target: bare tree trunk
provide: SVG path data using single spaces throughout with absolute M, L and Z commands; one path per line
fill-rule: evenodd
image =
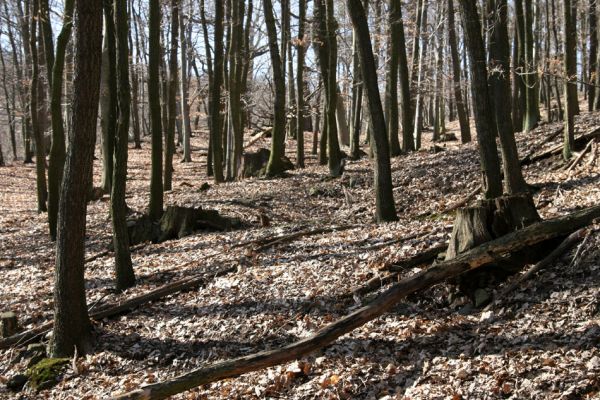
M 149 0 L 149 19 L 148 23 L 149 39 L 148 43 L 149 49 L 148 76 L 148 93 L 149 111 L 151 122 L 151 143 L 152 147 L 151 154 L 152 163 L 151 170 L 150 193 L 149 214 L 151 219 L 158 220 L 161 216 L 163 212 L 163 192 L 162 169 L 162 127 L 160 97 L 160 76 L 159 72 L 160 62 L 160 37 L 161 15 L 160 4 L 159 0 Z
M 77 1 L 75 21 L 77 26 L 75 38 L 76 47 L 73 110 L 73 134 L 69 136 L 69 145 L 59 203 L 54 298 L 55 321 L 50 348 L 53 357 L 69 357 L 76 351 L 81 356 L 91 350 L 92 338 L 85 293 L 84 274 L 84 256 L 87 197 L 94 147 L 99 95 L 102 37 L 102 0 Z
M 29 45 L 30 49 L 32 70 L 30 88 L 30 108 L 32 128 L 36 147 L 36 178 L 37 202 L 38 212 L 44 212 L 48 210 L 46 204 L 47 196 L 46 173 L 45 168 L 45 150 L 42 127 L 40 123 L 39 92 L 40 87 L 39 82 L 39 66 L 38 57 L 37 32 L 36 28 L 39 9 L 39 0 L 33 0 L 31 12 L 31 28 Z
M 450 49 L 450 53 L 452 61 L 453 83 L 454 94 L 456 105 L 456 109 L 459 121 L 461 136 L 461 142 L 466 143 L 471 141 L 471 136 L 469 120 L 465 108 L 465 104 L 462 93 L 461 85 L 460 60 L 458 54 L 456 34 L 454 12 L 453 0 L 448 0 L 448 34 Z
M 116 58 L 117 68 L 116 72 L 118 100 L 118 113 L 113 160 L 114 160 L 111 199 L 111 209 L 113 232 L 113 240 L 115 260 L 116 289 L 121 291 L 131 287 L 135 284 L 135 279 L 130 252 L 127 225 L 126 185 L 127 173 L 128 145 L 131 99 L 129 77 L 129 58 L 128 37 L 129 25 L 126 1 L 115 0 L 114 5 L 114 11 L 116 42 Z
M 471 89 L 476 128 L 478 140 L 484 192 L 486 198 L 491 199 L 502 195 L 502 185 L 500 167 L 495 139 L 496 131 L 488 90 L 486 61 L 481 32 L 480 20 L 475 3 L 470 0 L 458 0 L 461 7 L 465 32 L 465 39 L 469 57 L 472 81 Z
M 359 41 L 360 63 L 370 111 L 373 138 L 372 136 L 375 167 L 376 219 L 380 222 L 397 220 L 395 206 L 392 189 L 391 170 L 385 121 L 377 83 L 377 76 L 366 15 L 361 0 L 347 0 L 347 8 Z

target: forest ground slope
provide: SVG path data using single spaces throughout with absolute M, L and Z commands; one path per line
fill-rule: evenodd
M 0 351 L 0 397 L 41 398 L 101 398 L 180 374 L 203 364 L 279 346 L 306 336 L 364 303 L 367 299 L 345 295 L 381 271 L 381 266 L 447 241 L 452 228 L 453 214 L 439 216 L 435 213 L 463 198 L 480 184 L 476 144 L 461 145 L 448 141 L 446 150 L 436 153 L 426 150 L 393 158 L 393 179 L 399 222 L 375 225 L 371 160 L 349 161 L 342 179 L 326 180 L 326 167 L 318 167 L 314 156 L 308 157 L 308 169 L 291 171 L 286 179 L 253 179 L 200 189 L 201 183 L 210 182 L 205 174 L 206 141 L 202 134 L 193 138 L 193 163 L 175 165 L 173 190 L 166 195 L 166 204 L 191 205 L 220 210 L 221 214 L 242 219 L 243 228 L 230 232 L 201 232 L 182 239 L 140 247 L 131 254 L 139 285 L 119 295 L 113 291 L 112 254 L 100 257 L 86 264 L 88 306 L 93 307 L 124 299 L 197 272 L 209 273 L 234 264 L 238 271 L 210 281 L 205 287 L 177 294 L 115 318 L 96 321 L 97 352 L 80 360 L 76 372 L 71 367 L 60 384 L 40 393 L 10 393 L 3 384 L 24 366 L 15 361 L 16 350 Z M 389 313 L 345 336 L 321 352 L 292 363 L 208 385 L 184 394 L 181 398 L 391 399 L 468 398 L 592 398 L 600 394 L 600 233 L 589 235 L 574 260 L 576 249 L 564 255 L 557 263 L 507 296 L 487 312 L 470 309 L 464 301 L 451 299 L 452 285 L 438 285 L 424 293 L 412 296 Z M 46 215 L 35 213 L 35 166 L 17 163 L 0 169 L 0 277 L 0 311 L 15 310 L 23 327 L 32 328 L 52 319 L 53 246 L 47 235 Z M 557 157 L 524 167 L 525 180 L 539 187 L 533 198 L 543 219 L 560 215 L 600 202 L 600 145 L 568 174 Z M 148 202 L 150 166 L 149 142 L 140 150 L 130 149 L 127 206 L 143 212 Z M 88 205 L 87 257 L 105 250 L 111 239 L 107 197 Z M 263 249 L 234 245 L 263 237 L 285 234 L 309 228 L 350 225 L 331 233 L 309 236 Z M 516 137 L 521 155 L 558 145 L 562 135 L 541 146 L 547 136 L 562 127 L 553 123 Z M 576 120 L 579 135 L 600 127 L 600 114 L 585 114 Z M 100 160 L 96 160 L 94 181 L 99 185 Z M 295 143 L 290 140 L 287 151 L 292 159 Z M 271 226 L 261 226 L 261 215 L 268 217 Z M 267 138 L 253 146 L 268 146 Z

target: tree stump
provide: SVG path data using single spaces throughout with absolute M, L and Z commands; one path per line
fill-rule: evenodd
M 143 215 L 131 218 L 127 222 L 129 239 L 130 245 L 134 245 L 148 241 L 159 243 L 168 240 L 181 238 L 189 235 L 196 231 L 205 229 L 223 231 L 239 228 L 242 222 L 236 218 L 230 218 L 222 216 L 215 210 L 207 210 L 200 208 L 173 206 L 168 206 L 160 220 L 157 222 L 151 220 L 149 216 Z
M 480 200 L 476 206 L 458 209 L 448 249 L 446 253 L 446 260 L 452 259 L 464 252 L 484 243 L 525 227 L 541 220 L 534 205 L 531 195 L 527 194 L 521 194 L 500 197 L 492 200 Z M 509 276 L 520 270 L 524 265 L 539 258 L 540 247 L 524 251 L 516 252 L 507 257 L 500 257 L 493 263 L 474 271 L 469 272 L 458 277 L 457 281 L 460 291 L 470 297 L 476 306 L 483 306 L 492 297 L 485 294 L 485 288 L 504 280 Z
M 263 176 L 270 157 L 270 150 L 262 148 L 255 152 L 248 152 L 243 155 L 237 175 L 239 180 L 246 178 Z M 283 171 L 294 169 L 293 163 L 285 155 L 282 157 Z
M 18 333 L 19 329 L 17 315 L 13 312 L 5 312 L 0 314 L 0 319 L 2 338 L 6 338 Z

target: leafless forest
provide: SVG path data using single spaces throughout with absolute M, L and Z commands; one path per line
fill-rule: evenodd
M 151 399 L 592 399 L 600 396 L 600 65 L 598 0 L 0 0 L 0 398 Z

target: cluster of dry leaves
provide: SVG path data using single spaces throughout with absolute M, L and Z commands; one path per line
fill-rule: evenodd
M 205 147 L 194 148 L 195 162 L 175 165 L 174 189 L 166 195 L 166 204 L 203 206 L 243 220 L 244 228 L 231 232 L 203 232 L 178 240 L 143 246 L 132 254 L 139 285 L 119 295 L 113 292 L 112 255 L 97 258 L 86 265 L 88 304 L 93 308 L 140 294 L 164 284 L 200 272 L 216 271 L 235 264 L 238 271 L 215 279 L 202 288 L 179 293 L 115 318 L 96 321 L 97 351 L 74 362 L 58 386 L 41 392 L 11 393 L 1 384 L 25 367 L 15 360 L 16 349 L 0 352 L 0 397 L 97 399 L 172 377 L 204 364 L 276 347 L 310 335 L 318 328 L 361 306 L 369 299 L 347 296 L 351 289 L 379 273 L 382 265 L 447 241 L 452 225 L 452 216 L 419 217 L 427 211 L 436 212 L 468 195 L 479 183 L 477 146 L 448 143 L 446 151 L 413 153 L 393 159 L 394 192 L 400 221 L 379 226 L 372 221 L 374 207 L 371 162 L 367 159 L 348 163 L 343 178 L 328 181 L 325 168 L 317 166 L 313 155 L 306 170 L 293 171 L 284 179 L 231 182 L 201 190 L 205 176 Z M 197 388 L 177 398 L 403 399 L 460 398 L 592 398 L 600 394 L 600 234 L 590 235 L 574 260 L 572 251 L 548 271 L 527 282 L 488 311 L 449 307 L 453 286 L 443 284 L 409 298 L 389 313 L 350 333 L 322 351 L 298 361 Z M 52 318 L 53 247 L 47 236 L 46 216 L 35 213 L 35 171 L 32 165 L 15 164 L 0 170 L 2 176 L 0 226 L 0 311 L 15 311 L 23 328 L 36 327 Z M 540 187 L 534 198 L 544 219 L 598 203 L 600 196 L 600 162 L 592 152 L 568 174 L 556 159 L 524 168 L 527 181 Z M 141 150 L 130 150 L 127 206 L 139 211 L 147 207 L 149 180 L 149 143 Z M 107 197 L 88 205 L 87 256 L 106 250 L 111 236 Z M 315 227 L 343 225 L 354 226 L 327 234 L 306 237 L 259 250 L 236 244 Z M 546 125 L 528 134 L 518 135 L 520 154 L 555 146 L 561 138 L 540 146 L 546 136 L 560 125 Z M 600 124 L 599 115 L 583 115 L 576 128 L 583 134 Z M 270 227 L 261 226 L 260 215 L 268 215 Z M 196 146 L 206 144 L 200 135 L 193 140 Z M 96 162 L 96 185 L 99 179 L 100 163 Z M 293 142 L 287 144 L 293 160 Z M 413 238 L 391 243 L 402 236 Z M 266 139 L 256 145 L 268 146 Z

